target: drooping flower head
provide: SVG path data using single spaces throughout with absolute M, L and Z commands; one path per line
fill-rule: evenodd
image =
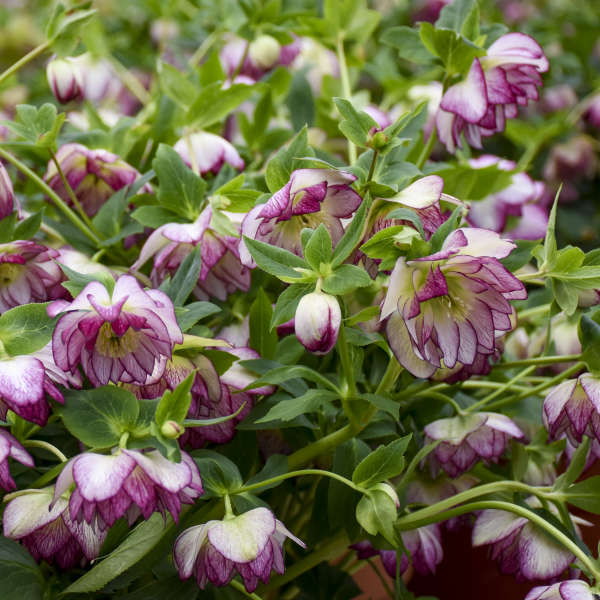
M 574 379 L 562 382 L 551 390 L 545 398 L 543 406 L 543 421 L 551 439 L 560 439 L 564 434 L 573 446 L 578 446 L 582 441 L 584 435 L 596 440 L 600 441 L 600 381 L 589 373 L 585 373 Z
M 498 261 L 506 257 L 515 246 L 510 242 L 501 239 L 496 233 L 476 228 L 463 228 L 455 231 L 447 237 L 439 253 L 407 262 L 403 257 L 398 259 L 390 278 L 388 291 L 381 309 L 381 320 L 387 319 L 386 332 L 390 346 L 399 362 L 413 375 L 423 378 L 431 377 L 439 368 L 456 369 L 475 364 L 483 356 L 493 355 L 496 347 L 496 334 L 513 329 L 511 318 L 514 310 L 508 300 L 526 298 L 527 294 L 523 284 Z
M 491 545 L 491 556 L 500 563 L 500 570 L 504 573 L 514 575 L 518 581 L 531 580 L 550 581 L 559 576 L 573 561 L 575 557 L 558 542 L 540 527 L 534 524 L 527 519 L 506 511 L 490 509 L 480 512 L 473 529 L 472 540 L 473 546 Z M 526 500 L 529 505 L 535 508 L 541 506 L 540 501 L 532 497 Z M 575 524 L 592 525 L 578 517 L 572 517 Z
M 288 531 L 269 509 L 260 507 L 235 517 L 230 517 L 221 521 L 213 520 L 186 530 L 177 538 L 174 548 L 174 560 L 181 579 L 189 579 L 193 574 L 202 590 L 209 581 L 216 586 L 226 586 L 237 571 L 242 578 L 247 592 L 254 592 L 260 580 L 267 584 L 272 569 L 280 574 L 284 574 L 283 546 L 286 536 L 305 548 L 304 543 Z
M 357 178 L 350 173 L 326 169 L 300 169 L 293 172 L 288 183 L 278 191 L 264 204 L 257 205 L 247 214 L 242 224 L 242 235 L 288 249 L 298 255 L 302 253 L 300 235 L 303 228 L 316 228 L 322 223 L 326 226 L 335 245 L 343 235 L 343 228 L 341 218 L 350 217 L 360 204 L 362 199 L 349 185 Z M 248 266 L 255 266 L 243 240 L 239 247 L 242 263 Z
M 55 58 L 49 62 L 46 68 L 46 72 L 48 83 L 56 100 L 61 103 L 67 103 L 73 100 L 81 99 L 83 96 L 83 78 L 78 62 L 68 57 L 62 58 Z
M 176 320 L 172 301 L 160 290 L 143 290 L 134 277 L 123 274 L 117 281 L 112 294 L 99 282 L 90 282 L 72 302 L 56 301 L 48 306 L 48 314 L 53 317 L 61 314 L 53 334 L 52 349 L 56 365 L 65 371 L 75 373 L 79 363 L 94 386 L 106 385 L 109 381 L 142 384 L 148 384 L 162 375 L 167 360 L 171 357 L 174 345 L 183 341 L 183 336 Z
M 558 582 L 548 586 L 539 586 L 532 589 L 524 600 L 596 600 L 597 597 L 586 582 L 579 580 L 565 580 L 567 581 Z
M 0 487 L 7 491 L 11 491 L 17 488 L 9 470 L 8 459 L 10 457 L 28 467 L 34 467 L 34 462 L 32 458 L 22 445 L 18 441 L 18 440 L 3 428 L 0 431 Z
M 65 277 L 60 269 L 53 259 L 58 256 L 58 252 L 32 241 L 24 240 L 19 240 L 0 245 L 0 314 L 14 307 L 34 302 L 43 302 L 63 297 L 66 293 L 61 284 Z
M 307 350 L 318 355 L 326 354 L 333 349 L 337 341 L 342 316 L 340 307 L 336 297 L 319 291 L 310 293 L 303 296 L 298 304 L 294 319 L 294 327 L 297 338 Z
M 485 56 L 474 59 L 466 78 L 450 87 L 443 96 L 436 119 L 439 138 L 451 153 L 461 146 L 461 133 L 470 145 L 481 148 L 481 138 L 504 130 L 506 119 L 517 117 L 518 106 L 526 105 L 530 99 L 538 100 L 538 87 L 542 85 L 541 73 L 548 71 L 548 62 L 539 44 L 531 37 L 521 33 L 509 33 L 502 36 L 489 47 Z
M 202 175 L 209 173 L 217 174 L 225 163 L 229 164 L 236 169 L 241 170 L 245 168 L 245 163 L 233 145 L 225 139 L 217 135 L 204 131 L 200 131 L 183 137 L 176 142 L 173 148 L 190 168 Z
M 194 290 L 194 295 L 200 299 L 217 298 L 224 301 L 229 294 L 239 289 L 247 291 L 250 285 L 250 270 L 241 264 L 237 238 L 219 234 L 211 228 L 212 208 L 207 206 L 193 224 L 179 224 L 173 223 L 164 225 L 155 230 L 147 239 L 136 262 L 130 269 L 138 270 L 150 257 L 154 256 L 154 267 L 151 274 L 151 279 L 154 285 L 159 285 L 167 275 L 173 275 L 187 255 L 199 244 L 201 251 L 202 263 L 197 285 Z
M 55 484 L 54 502 L 59 502 L 62 495 L 74 485 L 69 501 L 69 511 L 72 519 L 79 523 L 84 521 L 103 530 L 113 525 L 116 520 L 125 516 L 131 525 L 141 514 L 147 520 L 153 512 L 170 513 L 177 522 L 182 504 L 191 504 L 204 492 L 197 466 L 189 455 L 183 452 L 181 462 L 175 463 L 165 458 L 156 450 L 146 452 L 135 450 L 122 449 L 111 455 L 103 455 L 91 452 L 81 454 L 71 459 L 63 469 Z
M 53 501 L 53 487 L 47 487 L 42 489 L 33 489 L 12 499 L 7 505 L 3 515 L 3 533 L 5 537 L 20 541 L 37 561 L 44 560 L 55 563 L 64 570 L 79 566 L 98 557 L 101 546 L 106 536 L 106 532 L 97 530 L 85 522 L 77 522 L 69 515 L 69 501 L 62 496 Z
M 496 462 L 504 452 L 509 438 L 522 439 L 524 434 L 511 419 L 501 414 L 487 412 L 449 418 L 439 419 L 427 425 L 424 430 L 428 441 L 437 441 L 441 442 L 430 455 L 429 460 L 433 471 L 437 473 L 441 468 L 452 477 L 456 477 L 468 470 L 479 460 Z
M 125 186 L 130 185 L 140 177 L 140 173 L 133 167 L 121 159 L 117 155 L 102 149 L 91 150 L 80 144 L 74 143 L 69 143 L 60 147 L 56 153 L 56 157 L 67 180 L 75 195 L 86 213 L 91 217 L 95 215 L 103 204 L 117 191 Z M 72 205 L 72 201 L 66 189 L 53 161 L 50 161 L 44 179 L 48 184 L 67 204 Z M 151 188 L 146 184 L 142 191 L 150 192 Z
M 12 213 L 15 205 L 15 198 L 12 183 L 6 169 L 0 161 L 0 221 Z

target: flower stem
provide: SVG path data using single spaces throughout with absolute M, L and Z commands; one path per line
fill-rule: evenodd
M 13 155 L 0 147 L 0 156 L 12 164 L 25 175 L 31 179 L 36 185 L 50 197 L 55 204 L 65 215 L 77 229 L 78 229 L 95 245 L 99 244 L 100 240 L 80 219 L 77 215 L 39 176 Z
M 375 393 L 379 394 L 385 391 L 392 389 L 403 369 L 403 368 L 398 362 L 394 355 L 391 355 L 385 372 L 379 384 L 376 389 Z
M 344 38 L 342 33 L 340 33 L 337 38 L 336 49 L 340 72 L 340 76 L 343 95 L 346 100 L 351 101 L 352 94 L 347 64 L 344 49 Z M 357 150 L 355 145 L 352 141 L 348 140 L 348 151 L 349 163 L 352 164 L 357 160 Z
M 235 491 L 236 494 L 244 493 L 282 481 L 290 478 L 303 476 L 307 475 L 326 476 L 338 481 L 359 492 L 363 493 L 366 491 L 361 487 L 356 485 L 350 480 L 336 473 L 319 469 L 304 469 L 286 473 L 249 485 L 243 486 Z
M 109 56 L 108 59 L 115 71 L 121 81 L 140 102 L 143 106 L 149 104 L 152 99 L 151 95 L 147 91 L 137 78 L 113 56 Z
M 289 468 L 296 468 L 304 464 L 310 463 L 312 460 L 321 455 L 326 454 L 349 439 L 353 438 L 361 429 L 358 425 L 354 425 L 348 424 L 342 428 L 328 435 L 323 437 L 291 454 L 288 458 L 288 464 Z
M 230 580 L 229 585 L 244 595 L 248 598 L 255 600 L 262 600 L 258 594 L 249 592 L 245 589 L 244 585 L 236 580 Z
M 203 41 L 197 49 L 193 54 L 188 61 L 188 65 L 193 68 L 199 65 L 202 60 L 207 53 L 214 44 L 218 41 L 221 31 L 217 30 L 209 34 Z
M 547 313 L 550 309 L 551 305 L 549 304 L 542 304 L 544 305 L 537 306 L 520 311 L 516 314 L 519 321 L 533 317 L 538 315 Z
M 24 447 L 28 447 L 39 448 L 44 449 L 56 456 L 61 462 L 67 462 L 68 458 L 57 448 L 53 445 L 45 441 L 41 440 L 36 440 L 28 439 L 21 442 Z
M 527 366 L 541 366 L 559 363 L 579 361 L 581 358 L 581 354 L 569 354 L 571 355 L 547 356 L 519 360 L 508 362 L 493 364 L 491 368 L 511 368 Z
M 437 140 L 437 131 L 435 125 L 431 132 L 427 142 L 422 151 L 415 165 L 419 170 L 422 168 L 433 150 L 435 143 Z
M 365 184 L 367 184 L 371 181 L 374 174 L 376 164 L 378 155 L 378 150 L 373 150 L 373 155 L 372 159 L 367 178 Z
M 454 399 L 447 395 L 439 392 L 429 390 L 425 390 L 416 394 L 416 396 L 421 397 L 428 397 L 439 400 L 448 404 L 453 407 L 457 415 L 465 416 L 465 411 L 460 407 Z
M 28 63 L 47 50 L 50 46 L 50 42 L 46 41 L 33 49 L 3 72 L 0 76 L 0 83 L 12 75 Z

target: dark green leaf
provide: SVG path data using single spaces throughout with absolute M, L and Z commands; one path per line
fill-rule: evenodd
M 429 241 L 432 249 L 432 253 L 438 252 L 441 248 L 447 236 L 458 227 L 462 214 L 463 210 L 460 206 L 455 208 L 451 215 L 436 231 L 432 236 Z
M 191 373 L 188 377 L 179 384 L 173 391 L 167 390 L 164 392 L 156 409 L 155 418 L 156 423 L 161 426 L 168 421 L 173 421 L 180 424 L 184 421 L 188 413 L 191 401 L 191 395 L 190 391 L 194 381 L 195 373 Z
M 25 548 L 15 541 L 0 536 L 0 594 L 3 600 L 43 600 L 45 584 L 44 577 L 40 568 Z
M 330 403 L 338 398 L 338 394 L 327 390 L 319 389 L 310 389 L 306 393 L 299 397 L 280 402 L 271 408 L 267 414 L 255 423 L 264 423 L 279 420 L 284 421 L 289 421 L 301 415 L 323 410 L 323 406 Z
M 41 210 L 34 214 L 33 214 L 24 220 L 19 222 L 15 227 L 13 237 L 16 240 L 27 240 L 31 238 L 36 234 L 40 227 L 42 222 L 43 210 Z M 4 226 L 3 222 L 0 227 Z
M 304 275 L 295 269 L 309 269 L 309 265 L 301 258 L 285 249 L 281 248 L 244 236 L 244 241 L 252 257 L 259 267 L 264 271 L 287 282 L 289 280 L 300 279 Z
M 594 476 L 588 478 L 581 482 L 574 484 L 562 492 L 567 495 L 569 503 L 588 512 L 596 514 L 600 514 L 600 476 Z
M 241 475 L 237 466 L 230 460 L 221 454 L 210 450 L 194 450 L 192 455 L 196 463 L 201 474 L 204 488 L 210 494 L 219 497 L 227 493 L 233 492 L 241 487 L 243 482 Z
M 9 310 L 0 316 L 0 341 L 9 355 L 14 356 L 30 354 L 44 347 L 51 339 L 57 318 L 50 318 L 47 314 L 46 309 L 49 303 L 34 303 L 18 306 Z
M 156 229 L 162 225 L 175 222 L 181 222 L 182 217 L 167 209 L 161 206 L 142 206 L 134 211 L 131 215 L 133 219 L 134 219 L 144 226 L 154 228 Z
M 362 461 L 356 468 L 352 475 L 352 479 L 354 483 L 363 487 L 370 487 L 375 484 L 399 475 L 403 470 L 405 462 L 403 456 L 407 448 L 411 438 L 411 433 L 385 446 L 380 446 Z
M 358 245 L 364 234 L 365 221 L 372 201 L 369 199 L 363 201 L 354 216 L 350 224 L 341 239 L 336 245 L 333 255 L 332 264 L 334 268 L 342 264 L 352 253 Z
M 332 243 L 330 235 L 325 225 L 322 222 L 312 234 L 308 242 L 304 248 L 304 256 L 309 265 L 318 272 L 322 264 L 327 263 L 331 260 L 332 252 Z
M 278 339 L 276 330 L 271 329 L 271 323 L 273 312 L 271 302 L 261 287 L 258 292 L 257 297 L 250 308 L 249 317 L 250 346 L 259 353 L 260 356 L 270 359 L 274 358 Z
M 314 155 L 308 144 L 306 126 L 291 140 L 288 146 L 280 149 L 271 159 L 267 164 L 265 177 L 268 187 L 271 192 L 276 192 L 287 184 L 293 170 L 301 167 L 301 163 L 296 159 Z
M 218 306 L 209 302 L 203 301 L 197 301 L 183 306 L 175 307 L 175 312 L 178 323 L 183 332 L 188 330 L 199 321 L 204 318 L 221 312 L 222 309 Z
M 374 283 L 364 269 L 355 265 L 346 264 L 342 264 L 329 276 L 323 280 L 322 289 L 327 293 L 334 295 L 341 295 L 349 293 L 361 287 L 365 287 Z
M 177 270 L 176 274 L 166 287 L 165 292 L 171 299 L 176 307 L 182 307 L 197 284 L 202 265 L 201 248 L 199 244 L 191 253 L 186 256 Z
M 396 48 L 399 52 L 399 58 L 420 64 L 426 64 L 432 62 L 433 56 L 426 48 L 421 40 L 418 30 L 412 27 L 404 26 L 400 26 L 387 29 L 381 37 L 382 42 Z
M 312 284 L 292 284 L 279 295 L 274 309 L 270 326 L 272 328 L 287 322 L 293 318 L 300 299 L 305 295 L 313 291 L 314 287 Z
M 600 325 L 593 319 L 586 315 L 582 315 L 578 328 L 579 339 L 581 343 L 582 350 L 582 360 L 585 361 L 589 371 L 593 374 L 600 375 Z

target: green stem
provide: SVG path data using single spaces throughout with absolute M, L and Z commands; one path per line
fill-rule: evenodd
M 379 394 L 385 391 L 393 389 L 394 386 L 403 368 L 398 362 L 394 355 L 391 355 L 385 372 L 379 384 L 376 389 L 375 393 Z
M 248 598 L 255 600 L 263 600 L 258 594 L 249 592 L 245 589 L 244 585 L 236 580 L 230 580 L 229 585 L 235 589 L 240 592 Z
M 516 389 L 517 386 L 512 385 L 536 369 L 535 364 L 526 368 L 492 392 L 479 401 L 467 408 L 467 412 L 472 412 L 485 405 L 510 388 Z
M 533 280 L 537 280 L 544 277 L 545 276 L 545 272 L 540 270 L 533 273 L 527 273 L 516 275 L 515 276 L 522 282 L 530 282 Z
M 427 142 L 422 151 L 415 165 L 419 170 L 423 167 L 425 163 L 431 154 L 432 151 L 437 140 L 437 132 L 436 127 L 433 127 Z
M 421 522 L 414 521 L 411 525 L 410 530 L 434 522 L 438 522 L 452 518 L 464 514 L 487 509 L 500 510 L 510 512 L 526 519 L 543 529 L 565 547 L 570 552 L 577 557 L 581 563 L 596 581 L 600 579 L 600 572 L 592 557 L 588 556 L 582 549 L 565 534 L 542 517 L 536 513 L 524 507 L 507 502 L 501 501 L 479 501 L 468 504 L 437 514 L 434 520 L 428 519 Z
M 491 367 L 496 369 L 501 368 L 511 368 L 529 366 L 538 366 L 549 365 L 559 363 L 579 361 L 581 358 L 581 354 L 569 354 L 571 355 L 550 356 L 546 356 L 513 361 L 494 364 Z
M 0 156 L 12 164 L 25 175 L 31 179 L 38 187 L 48 195 L 55 204 L 65 215 L 77 229 L 78 229 L 96 246 L 101 240 L 91 231 L 88 228 L 60 197 L 35 173 L 13 155 L 0 147 Z
M 366 182 L 364 184 L 368 184 L 372 179 L 375 169 L 377 159 L 378 155 L 378 150 L 373 150 L 373 155 Z
M 333 449 L 355 436 L 362 429 L 358 426 L 348 424 L 342 428 L 300 449 L 292 454 L 288 458 L 288 466 L 293 469 L 310 462 L 319 456 L 329 453 Z
M 451 405 L 454 409 L 457 415 L 465 415 L 465 411 L 460 407 L 454 399 L 442 393 L 434 391 L 429 390 L 425 390 L 415 395 L 418 397 L 428 397 L 436 399 Z
M 338 481 L 363 494 L 366 491 L 361 487 L 356 485 L 350 480 L 336 473 L 319 469 L 304 469 L 289 472 L 284 474 L 249 485 L 243 486 L 235 491 L 236 494 L 244 493 L 282 481 L 290 478 L 299 477 L 307 475 L 326 476 Z
M 550 310 L 550 304 L 546 304 L 534 307 L 517 312 L 517 317 L 519 321 L 525 319 L 527 319 L 540 314 L 544 314 Z
M 188 61 L 189 67 L 195 67 L 200 64 L 200 63 L 206 54 L 212 46 L 218 39 L 221 34 L 221 31 L 214 31 L 206 37 L 206 38 L 200 45 Z
M 140 102 L 143 105 L 147 105 L 152 99 L 152 97 L 136 77 L 123 65 L 113 56 L 109 56 L 108 59 L 121 81 Z
M 28 63 L 47 50 L 50 46 L 50 42 L 47 41 L 39 45 L 24 56 L 3 72 L 0 76 L 0 84 L 6 79 L 12 75 Z
M 427 519 L 434 518 L 441 513 L 455 506 L 479 497 L 495 493 L 511 491 L 521 492 L 531 495 L 535 495 L 544 498 L 552 498 L 551 488 L 547 487 L 535 487 L 516 481 L 509 481 L 503 480 L 496 482 L 480 485 L 465 491 L 399 518 L 396 523 L 399 528 L 412 529 L 416 527 L 415 523 L 420 523 Z M 440 521 L 438 519 L 432 522 Z
M 41 440 L 36 440 L 28 439 L 21 442 L 24 447 L 40 448 L 45 450 L 56 456 L 61 462 L 67 462 L 68 458 L 57 448 L 53 445 L 45 441 Z
M 352 93 L 350 82 L 348 69 L 344 49 L 344 38 L 342 33 L 340 33 L 337 38 L 336 49 L 339 66 L 342 89 L 343 95 L 346 100 L 351 101 Z M 348 140 L 348 152 L 349 162 L 351 165 L 357 160 L 357 150 L 355 145 L 352 141 Z
M 340 328 L 336 348 L 338 352 L 342 366 L 343 372 L 347 387 L 347 392 L 346 397 L 352 398 L 356 396 L 356 386 L 354 378 L 354 371 L 348 350 L 349 346 L 346 339 L 345 331 L 345 327 L 343 324 Z

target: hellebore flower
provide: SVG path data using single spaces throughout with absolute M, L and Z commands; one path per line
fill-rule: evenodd
M 335 246 L 344 233 L 341 218 L 350 217 L 363 200 L 349 185 L 357 179 L 354 175 L 345 172 L 326 169 L 300 169 L 292 172 L 289 182 L 272 196 L 266 203 L 257 205 L 247 214 L 242 223 L 242 235 L 288 249 L 298 255 L 302 254 L 300 235 L 303 228 L 315 228 L 322 223 L 327 227 Z M 256 266 L 242 239 L 239 248 L 242 263 L 250 267 Z
M 167 275 L 173 275 L 187 255 L 199 244 L 201 249 L 202 263 L 197 285 L 194 290 L 194 295 L 201 300 L 215 297 L 224 301 L 229 294 L 239 289 L 247 291 L 250 285 L 250 270 L 241 264 L 237 238 L 218 234 L 211 228 L 212 208 L 207 206 L 193 224 L 172 223 L 161 226 L 150 235 L 143 246 L 138 259 L 131 268 L 134 272 L 145 263 L 150 257 L 154 256 L 154 266 L 150 277 L 154 285 L 159 285 Z
M 476 228 L 461 228 L 447 237 L 439 253 L 410 261 L 399 258 L 391 274 L 387 294 L 382 305 L 380 320 L 387 319 L 386 332 L 390 346 L 399 362 L 412 374 L 421 378 L 429 378 L 440 368 L 453 369 L 474 365 L 484 356 L 494 355 L 497 333 L 512 330 L 511 318 L 514 312 L 509 300 L 527 298 L 527 293 L 522 283 L 497 260 L 507 256 L 515 246 L 512 242 L 503 240 L 494 232 Z
M 260 506 L 239 516 L 226 518 L 222 521 L 214 520 L 185 530 L 177 539 L 174 546 L 174 559 L 180 578 L 187 579 L 194 574 L 201 589 L 205 588 L 208 581 L 217 586 L 227 585 L 237 571 L 243 579 L 246 590 L 251 593 L 256 589 L 259 579 L 267 584 L 272 568 L 279 574 L 284 574 L 283 545 L 287 536 L 304 548 L 304 543 L 288 531 L 269 509 Z
M 540 239 L 545 236 L 548 222 L 548 210 L 538 203 L 544 192 L 544 186 L 542 182 L 532 180 L 526 173 L 521 172 L 512 175 L 510 186 L 481 200 L 472 202 L 469 209 L 468 220 L 474 226 L 488 229 L 505 235 L 508 239 Z M 484 168 L 495 164 L 498 169 L 505 171 L 514 170 L 517 166 L 515 162 L 490 155 L 484 155 L 469 161 L 470 166 L 477 168 Z M 506 231 L 508 217 L 519 217 L 519 221 L 516 226 Z
M 560 383 L 549 392 L 544 401 L 542 415 L 544 424 L 549 433 L 550 438 L 554 440 L 565 434 L 572 445 L 577 446 L 582 442 L 584 434 L 594 440 L 600 441 L 600 380 L 585 372 L 577 378 Z
M 334 296 L 319 291 L 304 295 L 298 304 L 294 318 L 295 335 L 306 349 L 315 354 L 320 355 L 327 354 L 336 345 L 341 321 L 341 311 L 338 301 Z
M 56 154 L 56 158 L 72 190 L 86 213 L 91 217 L 95 215 L 103 204 L 117 191 L 126 186 L 130 185 L 140 177 L 140 173 L 133 167 L 112 153 L 102 149 L 91 150 L 80 144 L 74 143 L 69 143 L 60 147 Z M 49 161 L 44 179 L 48 184 L 68 205 L 73 204 L 53 161 Z M 147 183 L 141 190 L 145 192 L 151 192 L 151 188 Z
M 585 120 L 593 126 L 600 129 L 600 93 L 596 94 L 590 99 L 587 110 L 585 111 L 584 116 Z
M 10 474 L 8 463 L 8 458 L 11 457 L 27 467 L 34 467 L 34 462 L 32 458 L 22 445 L 18 441 L 15 437 L 3 429 L 0 429 L 0 487 L 7 491 L 11 491 L 16 489 L 16 485 Z
M 83 85 L 82 76 L 79 65 L 69 57 L 65 58 L 55 58 L 48 63 L 46 70 L 47 79 L 53 94 L 57 101 L 64 104 L 70 101 L 83 98 Z
M 147 520 L 153 512 L 170 513 L 177 523 L 182 504 L 191 504 L 204 492 L 197 466 L 189 455 L 183 452 L 181 463 L 175 463 L 165 458 L 156 450 L 145 452 L 134 450 L 122 449 L 111 455 L 103 455 L 91 452 L 81 454 L 71 459 L 65 466 L 55 483 L 54 502 L 60 501 L 62 494 L 74 485 L 69 501 L 69 511 L 72 519 L 79 523 L 83 521 L 97 526 L 102 530 L 112 526 L 116 520 L 125 515 L 131 525 L 141 514 Z
M 3 532 L 5 537 L 20 541 L 37 561 L 44 560 L 55 563 L 63 569 L 69 569 L 97 558 L 102 544 L 106 536 L 106 532 L 98 531 L 86 523 L 73 520 L 69 513 L 69 501 L 62 496 L 53 501 L 53 487 L 47 487 L 42 489 L 32 489 L 10 501 L 3 514 Z
M 466 79 L 450 87 L 443 96 L 436 119 L 438 134 L 441 142 L 445 144 L 449 152 L 454 152 L 456 148 L 461 146 L 461 133 L 464 133 L 466 139 L 470 145 L 481 148 L 481 138 L 504 130 L 506 119 L 516 117 L 518 110 L 518 106 L 527 104 L 530 99 L 537 100 L 539 96 L 537 88 L 542 85 L 541 73 L 548 71 L 548 62 L 540 46 L 533 38 L 521 33 L 510 33 L 500 37 L 488 48 L 486 56 L 474 59 Z
M 53 259 L 59 255 L 57 251 L 28 240 L 19 240 L 0 245 L 0 315 L 13 307 L 34 302 L 43 302 L 59 298 L 67 294 L 61 284 L 65 278 L 63 273 Z
M 548 586 L 539 586 L 532 589 L 524 600 L 595 600 L 597 597 L 585 581 L 578 580 L 567 580 Z
M 186 136 L 178 140 L 173 147 L 188 167 L 202 175 L 209 173 L 217 174 L 225 162 L 238 170 L 244 169 L 245 163 L 233 145 L 225 139 L 217 135 L 208 132 L 200 131 Z
M 531 580 L 547 581 L 559 576 L 573 561 L 575 557 L 559 543 L 542 529 L 525 518 L 506 511 L 494 509 L 486 509 L 479 514 L 473 528 L 472 541 L 473 546 L 491 545 L 491 557 L 499 561 L 501 573 L 514 575 L 518 581 Z M 531 498 L 526 501 L 533 507 L 541 506 L 537 499 Z M 590 525 L 591 524 L 577 517 L 572 517 L 575 523 Z
M 479 413 L 471 415 L 440 419 L 427 425 L 424 430 L 428 441 L 441 441 L 429 458 L 433 472 L 437 473 L 441 468 L 452 477 L 456 477 L 469 469 L 480 459 L 496 462 L 505 451 L 507 443 L 510 438 L 523 439 L 523 433 L 510 418 L 498 413 Z
M 172 301 L 160 290 L 143 290 L 133 276 L 123 275 L 116 282 L 112 296 L 100 282 L 90 282 L 72 302 L 56 301 L 49 305 L 47 310 L 50 317 L 61 315 L 53 334 L 52 349 L 56 365 L 65 371 L 75 373 L 80 363 L 93 386 L 106 385 L 109 381 L 142 384 L 150 384 L 163 374 L 166 362 L 171 356 L 175 344 L 183 342 L 183 336 L 176 320 Z
M 319 96 L 322 85 L 323 79 L 326 76 L 335 78 L 339 78 L 339 63 L 336 54 L 312 38 L 306 37 L 301 37 L 299 41 L 300 52 L 294 62 L 294 68 L 305 73 L 306 78 L 315 96 Z
M 0 161 L 0 221 L 12 213 L 14 209 L 15 201 L 12 183 L 4 165 Z

